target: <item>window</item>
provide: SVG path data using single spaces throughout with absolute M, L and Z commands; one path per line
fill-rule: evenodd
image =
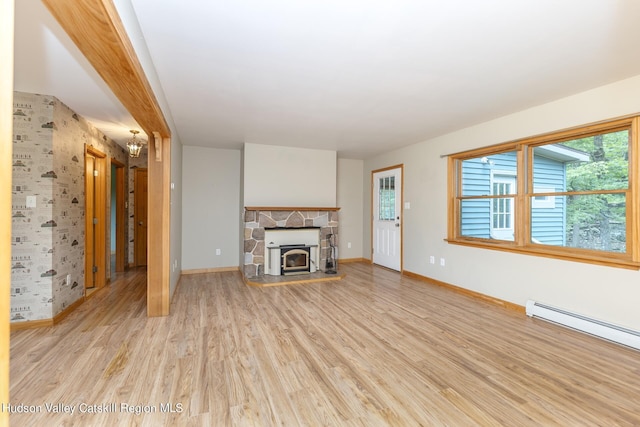
M 379 213 L 378 220 L 383 221 L 392 221 L 396 219 L 395 208 L 395 176 L 388 176 L 386 177 L 379 178 Z
M 632 268 L 640 268 L 639 210 L 640 197 L 638 173 L 638 128 L 640 118 L 635 116 L 451 155 L 449 159 L 449 219 L 448 242 L 453 243 Z

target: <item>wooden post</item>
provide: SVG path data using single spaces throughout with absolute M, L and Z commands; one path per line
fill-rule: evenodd
M 12 168 L 13 112 L 14 20 L 14 0 L 0 0 L 0 55 L 3 59 L 0 63 L 0 227 L 0 404 L 9 404 L 9 362 L 10 320 L 11 242 Z M 0 411 L 0 426 L 9 426 L 9 411 Z
M 156 316 L 164 316 L 169 314 L 170 286 L 170 176 L 171 169 L 170 158 L 170 138 L 149 138 L 148 175 L 148 263 L 147 276 L 148 280 L 147 293 L 147 315 L 151 317 Z M 163 152 L 162 161 L 157 161 L 151 154 L 151 150 Z M 162 144 L 162 148 L 156 149 L 155 144 Z

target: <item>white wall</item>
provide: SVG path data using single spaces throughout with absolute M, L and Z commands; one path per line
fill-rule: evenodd
M 244 143 L 244 206 L 295 207 L 336 207 L 336 151 L 320 150 Z
M 240 207 L 240 151 L 208 148 L 192 146 L 183 146 L 182 158 L 183 162 L 182 229 L 182 238 L 183 270 L 202 269 L 239 266 L 240 237 L 239 232 L 241 214 Z M 216 255 L 216 249 L 220 249 L 221 255 Z
M 366 160 L 363 169 L 364 191 L 364 253 L 370 253 L 371 239 L 369 228 L 371 191 L 369 178 L 372 170 L 400 163 L 404 163 L 404 201 L 411 201 L 411 209 L 404 212 L 404 269 L 416 273 L 521 305 L 532 299 L 640 331 L 640 271 L 600 266 L 447 244 L 444 240 L 447 232 L 447 160 L 439 155 L 480 147 L 639 112 L 640 108 L 640 75 L 636 77 L 598 88 L 397 150 Z M 429 264 L 429 255 L 446 258 L 446 267 Z
M 363 212 L 363 173 L 364 161 L 353 159 L 338 159 L 337 164 L 337 206 L 340 207 L 339 216 L 339 234 L 338 255 L 339 259 L 344 259 L 363 258 L 363 246 L 362 248 L 363 234 L 362 218 Z M 348 243 L 351 243 L 351 248 L 348 247 Z

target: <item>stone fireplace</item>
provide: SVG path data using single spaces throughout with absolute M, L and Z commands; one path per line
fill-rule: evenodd
M 338 241 L 338 208 L 304 208 L 298 207 L 288 208 L 266 207 L 245 207 L 244 214 L 244 259 L 243 272 L 245 279 L 260 277 L 265 274 L 265 262 L 267 247 L 265 243 L 265 230 L 314 229 L 319 229 L 319 262 L 317 266 L 320 271 L 324 271 L 326 262 L 329 252 L 327 237 L 331 234 L 336 245 Z

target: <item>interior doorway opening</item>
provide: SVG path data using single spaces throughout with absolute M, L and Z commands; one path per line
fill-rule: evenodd
M 111 158 L 111 177 L 110 232 L 110 263 L 111 277 L 115 273 L 125 271 L 125 237 L 126 217 L 125 210 L 125 164 Z
M 147 266 L 147 224 L 148 202 L 148 168 L 136 168 L 134 178 L 134 225 L 134 266 Z

